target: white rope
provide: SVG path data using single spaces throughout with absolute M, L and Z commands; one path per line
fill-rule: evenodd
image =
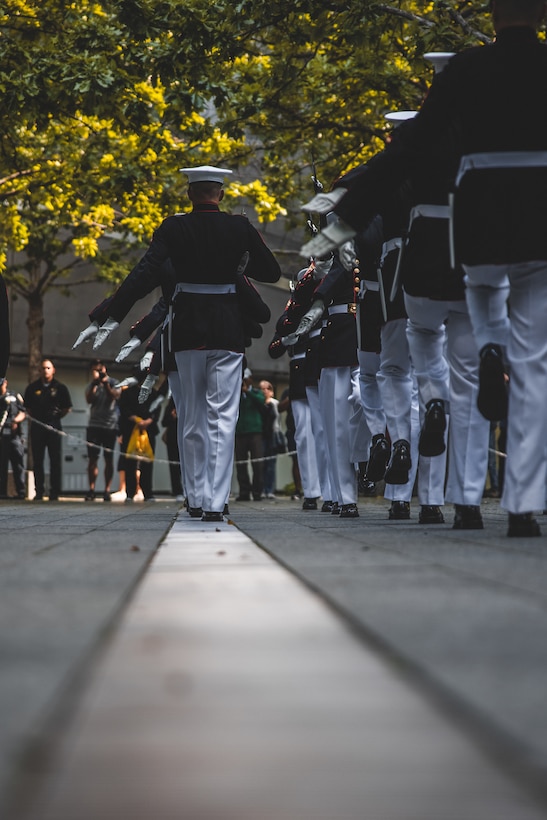
M 105 447 L 89 441 L 69 432 L 55 428 L 28 415 L 27 417 L 29 421 L 62 437 L 69 438 L 79 444 L 96 448 L 110 453 L 115 454 L 116 450 L 111 448 Z M 158 458 L 150 459 L 144 456 L 129 454 L 119 451 L 119 454 L 127 458 L 146 462 L 179 466 L 179 462 L 166 459 L 160 459 Z M 285 455 L 289 456 L 296 455 L 296 450 L 288 453 L 272 455 L 254 459 L 248 459 L 234 462 L 235 464 L 254 463 L 268 461 L 281 455 Z

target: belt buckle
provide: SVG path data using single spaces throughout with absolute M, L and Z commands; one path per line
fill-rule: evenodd
M 351 314 L 356 315 L 357 309 L 357 304 L 354 302 L 348 304 L 347 309 L 348 314 Z

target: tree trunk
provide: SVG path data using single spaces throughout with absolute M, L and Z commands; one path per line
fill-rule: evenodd
M 28 306 L 29 306 L 27 319 L 28 337 L 28 367 L 29 383 L 39 377 L 39 369 L 42 356 L 44 318 L 43 295 L 39 292 L 33 292 L 28 299 Z

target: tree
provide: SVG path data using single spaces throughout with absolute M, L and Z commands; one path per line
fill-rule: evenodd
M 227 137 L 217 126 L 192 109 L 186 114 L 187 102 L 167 104 L 168 92 L 160 80 L 140 79 L 134 64 L 131 82 L 112 81 L 127 103 L 121 114 L 113 101 L 105 101 L 95 87 L 89 86 L 93 104 L 83 92 L 87 81 L 79 72 L 90 70 L 77 59 L 72 70 L 74 97 L 59 92 L 45 78 L 46 71 L 29 81 L 26 95 L 20 93 L 18 108 L 9 93 L 3 102 L 17 109 L 10 126 L 0 134 L 2 153 L 0 188 L 4 210 L 0 236 L 3 247 L 20 252 L 4 268 L 5 279 L 14 294 L 28 301 L 29 367 L 33 376 L 42 353 L 43 296 L 50 287 L 63 286 L 68 293 L 68 277 L 86 260 L 93 259 L 98 277 L 116 283 L 128 272 L 130 249 L 150 238 L 153 230 L 167 212 L 180 209 L 185 181 L 177 169 L 183 165 L 222 160 L 237 167 L 249 152 L 244 139 Z M 64 18 L 28 16 L 21 27 L 18 14 L 15 26 L 10 26 L 12 48 L 15 29 L 20 34 L 21 48 L 29 56 L 45 46 L 43 35 L 56 32 L 55 24 L 62 26 L 67 38 L 82 26 L 80 16 Z M 259 218 L 272 219 L 282 210 L 257 180 L 238 187 L 255 205 Z M 95 4 L 87 17 L 97 16 L 107 43 L 112 20 L 104 21 L 99 4 Z M 96 104 L 97 110 L 112 113 L 108 118 L 84 113 L 76 107 L 91 108 Z M 107 79 L 115 74 L 101 64 Z M 61 72 L 61 60 L 49 59 Z M 36 86 L 44 91 L 35 98 Z

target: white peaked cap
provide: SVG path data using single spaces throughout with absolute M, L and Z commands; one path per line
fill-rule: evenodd
M 203 166 L 180 168 L 179 171 L 186 173 L 190 184 L 196 182 L 214 182 L 223 184 L 225 177 L 233 174 L 232 170 L 206 165 Z
M 438 73 L 442 71 L 448 62 L 455 54 L 455 52 L 428 52 L 423 55 L 424 59 L 428 60 L 433 63 L 435 73 Z
M 245 367 L 243 374 L 243 378 L 248 379 L 248 378 L 252 378 L 252 373 L 251 369 L 247 367 L 246 369 Z
M 400 110 L 402 111 L 391 112 L 385 115 L 385 119 L 392 123 L 396 125 L 408 120 L 414 118 L 418 112 L 413 110 Z
M 300 282 L 308 271 L 310 269 L 308 268 L 302 268 L 298 273 L 296 278 L 298 283 L 299 282 Z

